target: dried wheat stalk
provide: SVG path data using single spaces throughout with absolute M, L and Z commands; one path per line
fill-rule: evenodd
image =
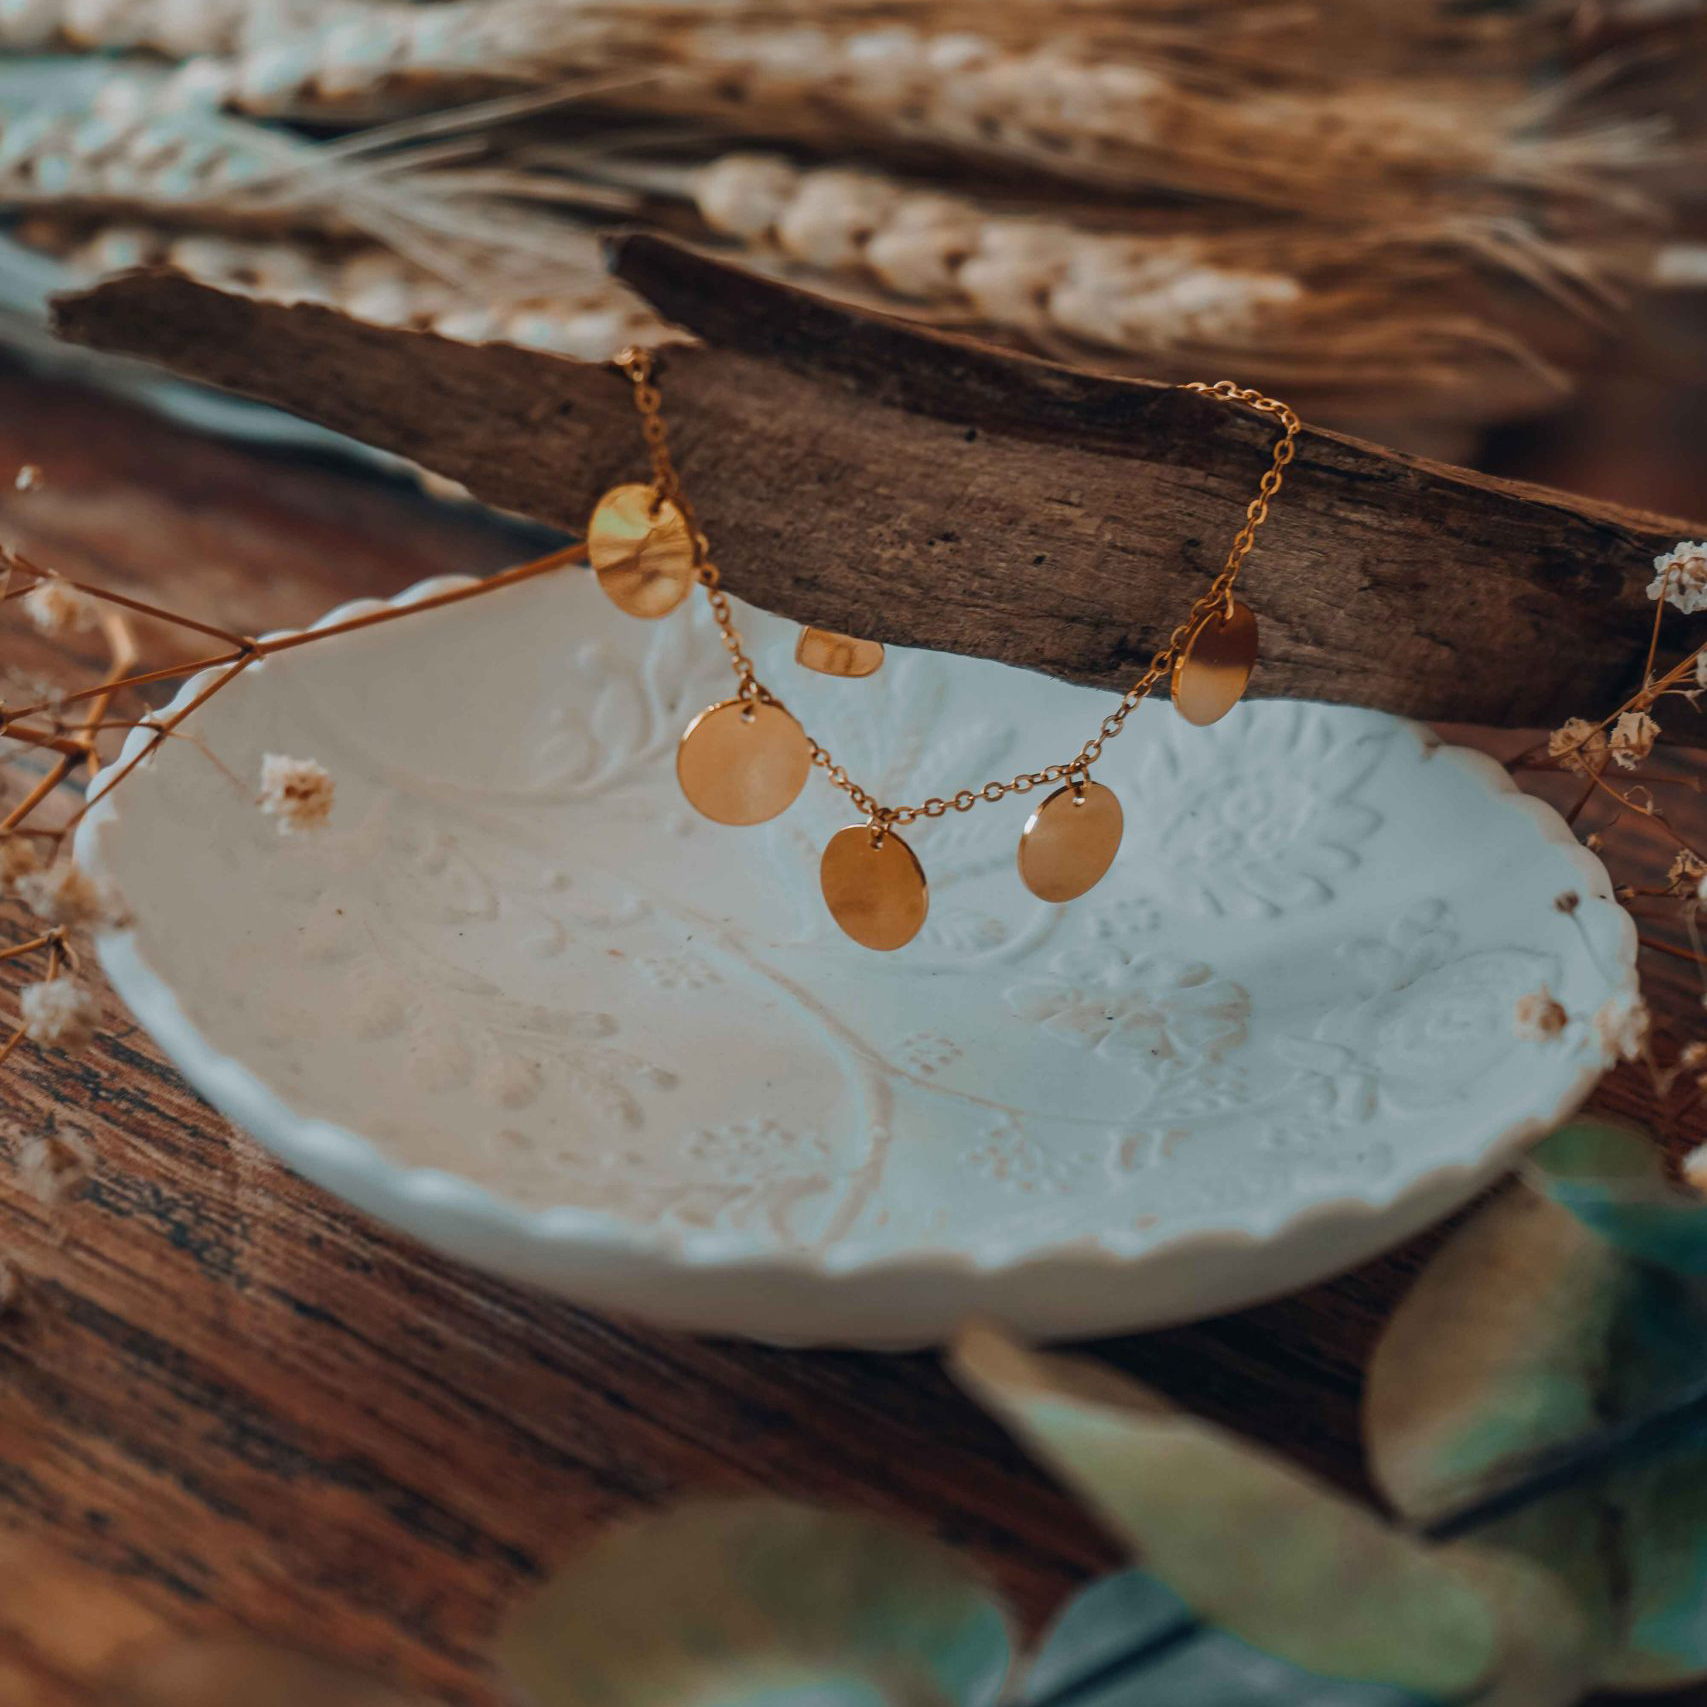
M 0 207 L 21 213 L 188 226 L 204 237 L 211 232 L 263 233 L 274 238 L 267 265 L 283 278 L 285 237 L 362 239 L 383 244 L 399 257 L 396 273 L 424 301 L 433 278 L 431 313 L 482 306 L 499 308 L 504 324 L 515 324 L 534 304 L 547 300 L 574 318 L 588 313 L 655 341 L 668 335 L 634 295 L 607 279 L 594 237 L 575 220 L 526 213 L 492 195 L 486 174 L 458 167 L 459 139 L 431 139 L 409 146 L 409 131 L 374 133 L 326 144 L 165 98 L 165 80 L 133 70 L 117 72 L 89 99 L 0 108 Z M 575 351 L 598 345 L 588 323 L 567 332 Z M 56 225 L 25 225 L 22 235 L 55 233 Z
M 206 284 L 275 302 L 322 302 L 367 323 L 424 330 L 469 343 L 501 341 L 589 362 L 605 362 L 629 344 L 659 347 L 686 337 L 663 323 L 634 294 L 602 272 L 591 252 L 576 288 L 537 293 L 519 292 L 500 276 L 483 288 L 453 283 L 381 247 L 366 243 L 339 250 L 211 232 L 180 232 L 134 225 L 110 226 L 89 237 L 66 226 L 36 220 L 21 233 L 34 246 L 62 257 L 79 280 L 90 281 L 138 266 L 168 265 Z
M 632 111 L 677 114 L 797 142 L 943 148 L 975 158 L 1023 161 L 1078 180 L 1227 195 L 1263 204 L 1331 212 L 1435 203 L 1506 205 L 1514 195 L 1617 201 L 1626 174 L 1653 161 L 1661 142 L 1647 126 L 1560 127 L 1560 97 L 1526 97 L 1519 77 L 1464 86 L 1393 74 L 1333 83 L 1204 77 L 1165 52 L 1105 52 L 1093 33 L 1017 41 L 994 28 L 942 28 L 940 10 L 917 8 L 921 23 L 866 22 L 859 11 L 796 16 L 791 9 L 672 5 L 630 0 L 562 7 L 547 0 L 454 0 L 430 6 L 333 1 L 312 14 L 255 6 L 235 30 L 227 6 L 217 7 L 211 34 L 230 55 L 185 66 L 183 88 L 255 112 L 294 112 L 406 88 L 615 76 L 633 79 L 608 99 Z
M 1457 285 L 1496 240 L 1477 247 L 1468 232 L 1304 227 L 1179 230 L 1180 221 L 1150 232 L 1088 230 L 1057 219 L 1012 216 L 868 172 L 800 168 L 777 156 L 735 153 L 690 170 L 649 169 L 637 178 L 645 187 L 690 196 L 712 232 L 802 269 L 871 286 L 882 308 L 999 331 L 1072 361 L 1111 351 L 1143 358 L 1148 370 L 1166 373 L 1220 363 L 1278 382 L 1326 387 L 1386 385 L 1411 394 L 1488 385 L 1541 392 L 1563 388 L 1564 378 L 1510 330 L 1452 306 L 1437 284 Z M 1521 253 L 1510 264 L 1529 266 L 1537 257 Z
M 1554 56 L 1583 27 L 1584 11 L 1574 0 L 1531 0 L 1519 7 L 1474 13 L 1438 0 L 1383 5 L 1381 0 L 1005 0 L 998 8 L 983 0 L 591 0 L 579 0 L 575 10 L 588 14 L 650 13 L 657 29 L 700 26 L 711 20 L 768 28 L 833 19 L 842 29 L 907 21 L 940 32 L 972 30 L 1012 46 L 1042 46 L 1070 30 L 1102 48 L 1178 52 L 1202 64 L 1314 70 L 1329 43 L 1341 73 L 1362 66 L 1415 71 L 1420 54 L 1431 67 L 1479 77 Z M 263 51 L 286 31 L 347 29 L 346 59 L 366 40 L 352 0 L 92 0 L 0 0 L 0 47 L 29 50 L 57 47 L 150 50 L 176 59 Z M 1698 0 L 1676 0 L 1686 10 Z

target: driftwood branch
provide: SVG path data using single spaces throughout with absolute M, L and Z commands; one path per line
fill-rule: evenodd
M 844 308 L 649 237 L 614 244 L 613 269 L 705 345 L 668 351 L 660 365 L 679 463 L 733 592 L 788 616 L 888 641 L 988 656 L 1098 686 L 1123 689 L 1217 568 L 1267 460 L 1273 426 L 1244 411 L 1161 385 L 1097 377 Z M 1644 594 L 1652 556 L 1702 528 L 1405 456 L 1327 431 L 1309 429 L 1244 580 L 1262 622 L 1263 660 L 1253 691 L 1360 703 L 1437 719 L 1537 725 L 1615 702 L 1633 687 L 1654 609 Z M 361 323 L 321 306 L 260 304 L 157 271 L 131 274 L 58 302 L 60 335 L 262 399 L 461 480 L 482 500 L 575 530 L 608 484 L 643 476 L 646 462 L 627 383 L 613 371 L 500 345 L 476 346 Z

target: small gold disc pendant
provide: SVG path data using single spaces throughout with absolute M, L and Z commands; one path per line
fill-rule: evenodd
M 1212 724 L 1224 716 L 1240 701 L 1258 656 L 1257 618 L 1246 605 L 1235 600 L 1227 612 L 1213 612 L 1202 618 L 1185 641 L 1172 669 L 1171 696 L 1176 709 L 1188 721 L 1201 727 Z
M 862 946 L 879 951 L 897 950 L 915 938 L 928 912 L 928 883 L 917 857 L 896 832 L 870 823 L 850 826 L 836 833 L 825 847 L 820 868 L 821 889 L 833 918 L 842 931 Z
M 857 638 L 822 628 L 808 626 L 801 628 L 795 651 L 796 663 L 820 673 L 847 678 L 864 678 L 876 673 L 884 664 L 885 652 L 881 643 Z
M 697 578 L 693 539 L 685 514 L 671 499 L 658 497 L 651 485 L 635 483 L 620 485 L 606 492 L 594 510 L 588 529 L 588 560 L 606 594 L 628 615 L 652 621 L 670 613 L 688 596 Z
M 1071 782 L 1049 795 L 1030 816 L 1021 835 L 1017 856 L 1020 875 L 1027 887 L 1043 901 L 1058 903 L 1074 900 L 1096 885 L 1109 870 L 1123 836 L 1123 811 L 1113 790 L 1094 782 Z
M 677 777 L 684 796 L 698 812 L 720 824 L 753 825 L 774 818 L 789 807 L 800 793 L 811 771 L 811 751 L 806 735 L 793 716 L 774 703 L 736 698 L 717 703 L 696 716 L 683 734 L 677 752 Z

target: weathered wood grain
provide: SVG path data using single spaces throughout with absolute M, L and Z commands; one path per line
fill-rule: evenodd
M 883 640 L 995 657 L 1101 687 L 1125 688 L 1218 567 L 1265 466 L 1273 427 L 1249 413 L 1166 386 L 1089 375 L 853 310 L 731 269 L 657 238 L 630 238 L 615 249 L 615 270 L 708 345 L 669 351 L 661 364 L 680 463 L 732 591 L 783 614 Z M 1647 638 L 1650 559 L 1693 530 L 1689 524 L 1447 467 L 1311 428 L 1247 574 L 1248 596 L 1263 617 L 1263 664 L 1252 691 L 1363 703 L 1410 714 L 1504 724 L 1547 723 L 1627 691 Z M 646 469 L 627 385 L 614 371 L 497 345 L 470 347 L 425 334 L 361 324 L 320 305 L 274 306 L 222 294 L 169 273 L 142 272 L 59 302 L 60 335 L 256 396 L 456 477 L 487 501 L 557 525 L 581 526 L 599 492 Z
M 109 996 L 105 1037 L 72 1068 L 25 1053 L 0 1079 L 0 1249 L 27 1277 L 24 1303 L 0 1320 L 0 1700 L 8 1707 L 106 1707 L 98 1678 L 126 1643 L 160 1629 L 247 1629 L 377 1667 L 436 1700 L 499 1707 L 484 1658 L 499 1609 L 520 1587 L 624 1513 L 699 1492 L 756 1488 L 885 1512 L 928 1527 L 983 1562 L 1035 1623 L 1114 1553 L 1092 1524 L 922 1357 L 792 1353 L 679 1338 L 604 1320 L 441 1260 L 294 1178 L 200 1103 Z M 508 530 L 347 473 L 209 443 L 115 405 L 0 373 L 0 472 L 28 457 L 46 470 L 43 490 L 21 498 L 0 478 L 0 531 L 60 567 L 183 603 L 240 628 L 301 624 L 344 597 L 389 594 L 424 574 L 494 567 L 524 553 Z M 1298 1297 L 1203 1325 L 1106 1344 L 1098 1353 L 1348 1486 L 1362 1487 L 1356 1406 L 1367 1347 L 1422 1255 L 1415 1247 Z M 94 1161 L 87 1195 L 53 1217 L 23 1187 L 23 1145 L 48 1130 L 86 1145 Z M 1655 961 L 1650 994 L 1672 1018 L 1700 1024 L 1698 985 L 1683 963 Z M 7 660 L 37 674 L 56 668 L 51 650 L 12 614 L 0 629 Z M 1644 1079 L 1629 1071 L 1608 1082 L 1603 1104 L 1642 1117 L 1651 1106 Z M 1662 871 L 1670 853 L 1657 833 L 1643 846 L 1644 871 Z M 11 1011 L 19 968 L 0 970 L 0 1011 Z M 1706 829 L 1707 801 L 1684 802 Z

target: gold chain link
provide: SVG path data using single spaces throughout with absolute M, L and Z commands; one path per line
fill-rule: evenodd
M 1294 456 L 1302 422 L 1287 404 L 1225 380 L 1213 383 L 1189 382 L 1180 388 L 1214 399 L 1242 405 L 1280 421 L 1282 432 L 1221 570 L 1152 658 L 1148 666 L 1073 759 L 944 797 L 933 796 L 916 805 L 887 807 L 852 778 L 825 747 L 807 734 L 812 763 L 879 828 L 935 818 L 1058 782 L 1087 779 L 1107 742 L 1119 734 L 1132 713 L 1171 671 L 1182 646 L 1199 623 L 1218 608 L 1231 614 L 1235 584 Z M 654 502 L 674 502 L 686 518 L 694 543 L 699 577 L 739 682 L 738 696 L 787 708 L 758 678 L 709 555 L 709 545 L 686 499 L 671 454 L 650 352 L 630 347 L 615 359 L 632 384 L 654 470 Z

